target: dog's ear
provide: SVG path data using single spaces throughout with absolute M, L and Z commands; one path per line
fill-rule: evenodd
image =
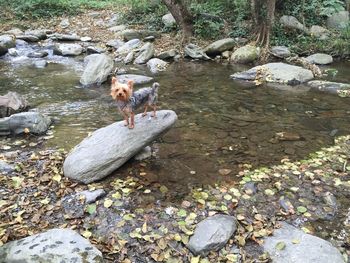
M 132 80 L 128 80 L 127 84 L 130 89 L 133 89 L 134 81 Z
M 117 78 L 116 77 L 112 77 L 112 84 L 115 84 L 117 82 Z

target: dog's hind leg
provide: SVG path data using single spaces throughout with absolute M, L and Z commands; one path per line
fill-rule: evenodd
M 143 111 L 142 117 L 146 116 L 147 114 L 148 105 L 146 105 L 145 108 L 144 113 Z
M 153 112 L 151 116 L 156 118 L 156 105 L 153 105 L 152 108 L 153 108 Z

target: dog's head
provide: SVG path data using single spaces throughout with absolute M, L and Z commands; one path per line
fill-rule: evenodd
M 127 84 L 125 84 L 118 82 L 116 77 L 113 77 L 112 79 L 111 92 L 111 96 L 114 98 L 112 99 L 126 101 L 132 96 L 133 90 L 133 86 L 134 82 L 131 80 L 128 81 Z

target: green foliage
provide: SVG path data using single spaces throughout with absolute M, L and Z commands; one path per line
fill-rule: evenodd
M 323 0 L 322 6 L 320 11 L 320 15 L 325 16 L 330 16 L 334 13 L 344 10 L 344 4 L 342 1 L 338 0 L 325 0 L 324 2 Z

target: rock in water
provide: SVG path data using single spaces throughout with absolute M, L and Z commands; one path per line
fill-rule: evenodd
M 195 255 L 200 255 L 205 256 L 211 251 L 216 251 L 224 247 L 235 231 L 236 230 L 236 226 L 234 217 L 226 215 L 214 215 L 214 216 L 207 218 L 199 223 L 196 228 L 193 236 L 191 237 L 187 246 Z
M 83 51 L 83 49 L 81 45 L 77 44 L 60 44 L 55 46 L 53 51 L 55 55 L 70 56 L 75 56 L 80 55 Z
M 134 82 L 134 84 L 145 84 L 150 82 L 153 81 L 153 78 L 151 77 L 141 75 L 131 74 L 124 74 L 120 75 L 117 75 L 118 82 L 123 83 L 127 83 L 128 80 L 133 80 Z
M 225 51 L 230 50 L 235 46 L 236 42 L 233 38 L 225 38 L 227 39 L 222 39 L 214 42 L 207 46 L 204 50 L 205 51 L 207 55 L 212 55 L 212 56 L 221 54 L 221 53 Z
M 168 65 L 168 63 L 158 58 L 152 58 L 154 59 L 150 59 L 147 63 L 147 66 L 150 71 L 154 74 L 159 73 L 161 71 L 165 71 Z
M 313 80 L 315 81 L 310 81 L 306 84 L 309 86 L 314 90 L 325 92 L 333 94 L 337 94 L 343 90 L 350 90 L 350 84 L 333 82 L 317 80 Z
M 139 64 L 143 64 L 147 62 L 147 61 L 153 57 L 155 51 L 154 49 L 154 45 L 151 43 L 148 42 L 142 46 L 139 52 L 139 54 L 135 60 L 134 63 Z
M 25 98 L 21 95 L 16 92 L 9 92 L 5 95 L 0 97 L 0 117 L 7 117 L 15 113 L 21 112 L 26 110 L 29 106 L 29 105 Z
M 123 165 L 127 161 L 141 150 L 170 129 L 174 124 L 177 119 L 176 113 L 169 110 L 157 111 L 157 118 L 143 117 L 139 114 L 135 116 L 135 129 L 129 129 L 124 126 L 124 121 L 120 121 L 103 128 L 97 130 L 89 137 L 85 139 L 70 152 L 64 163 L 63 168 L 65 176 L 87 184 L 102 179 Z
M 90 242 L 71 229 L 51 229 L 51 230 L 15 241 L 6 244 L 0 248 L 0 262 L 18 262 L 29 263 L 44 262 L 48 263 L 69 262 L 84 263 L 82 262 L 100 263 L 104 262 L 101 252 L 89 243 Z
M 210 60 L 210 56 L 209 58 L 204 51 L 198 46 L 190 43 L 191 44 L 186 45 L 184 49 L 185 55 L 185 56 L 190 57 L 194 59 L 197 59 Z
M 4 135 L 19 134 L 26 133 L 41 134 L 46 132 L 49 127 L 51 123 L 51 119 L 48 117 L 36 112 L 24 112 L 20 113 L 14 114 L 9 117 L 3 118 L 0 119 L 0 135 Z
M 266 251 L 270 254 L 273 263 L 304 263 L 308 262 L 327 263 L 331 262 L 334 263 L 344 263 L 344 260 L 340 252 L 330 243 L 317 237 L 307 234 L 300 230 L 288 224 L 283 222 L 281 228 L 274 231 L 273 236 L 267 237 L 263 245 L 265 251 Z M 280 247 L 276 244 L 281 243 L 282 241 L 285 245 L 284 249 L 277 249 Z
M 260 49 L 261 48 L 250 45 L 246 45 L 246 46 L 241 47 L 234 51 L 232 55 L 231 56 L 231 61 L 235 63 L 242 63 L 242 64 L 246 63 L 250 63 L 257 59 L 259 57 L 260 51 Z
M 311 63 L 315 64 L 324 65 L 331 64 L 333 61 L 333 57 L 330 55 L 321 53 L 318 53 L 311 55 L 307 57 L 306 56 L 306 60 L 310 62 Z
M 113 59 L 108 56 L 103 54 L 93 54 L 86 57 L 87 64 L 82 75 L 80 79 L 80 83 L 84 86 L 87 86 L 95 84 L 101 85 L 100 84 L 107 80 L 108 75 L 112 72 L 114 65 Z
M 283 63 L 269 63 L 259 66 L 253 67 L 247 71 L 235 73 L 236 74 L 231 75 L 231 78 L 236 79 L 247 80 L 254 81 L 257 77 L 261 76 L 264 80 L 268 79 L 268 82 L 283 83 L 288 84 L 291 82 L 296 82 L 301 83 L 305 82 L 314 78 L 314 76 L 311 71 L 298 66 L 291 65 Z

